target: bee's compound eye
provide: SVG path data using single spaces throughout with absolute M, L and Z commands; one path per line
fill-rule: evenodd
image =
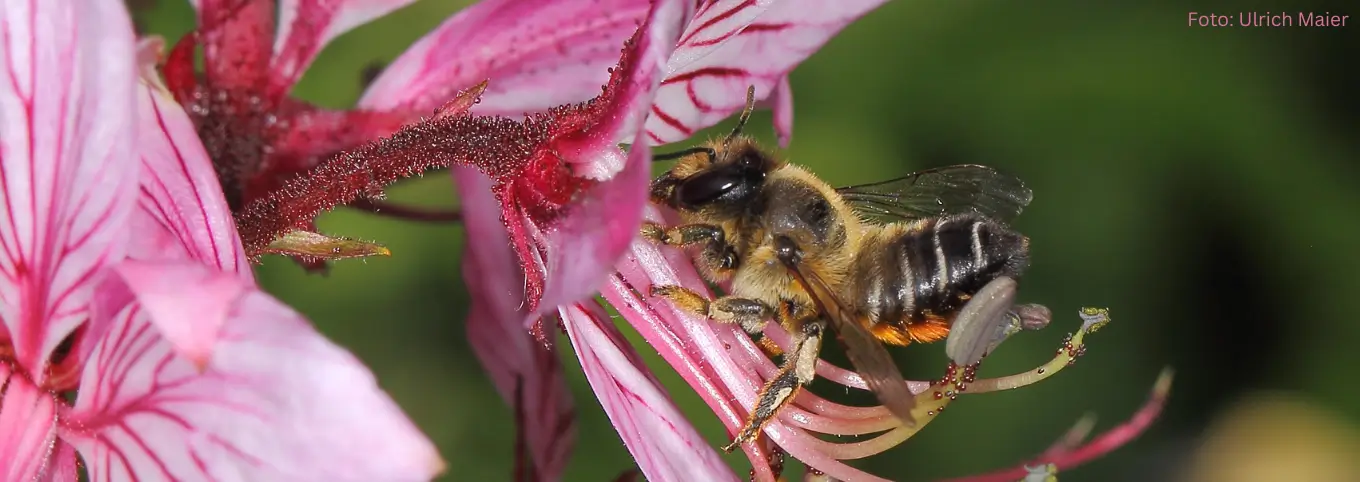
M 678 185 L 673 193 L 673 199 L 679 204 L 693 209 L 720 200 L 727 203 L 738 203 L 747 199 L 765 179 L 765 171 L 761 168 L 763 161 L 757 152 L 753 165 L 748 165 L 746 159 L 750 156 L 744 156 L 736 161 L 717 166 L 713 169 L 688 178 Z
M 743 179 L 742 173 L 728 169 L 722 169 L 702 173 L 684 181 L 676 187 L 674 194 L 679 202 L 683 205 L 696 207 L 713 202 L 734 189 L 742 183 Z

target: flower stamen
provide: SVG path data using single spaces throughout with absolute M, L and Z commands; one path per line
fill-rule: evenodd
M 931 382 L 908 382 L 916 399 L 912 417 L 918 422 L 910 428 L 889 413 L 884 406 L 858 407 L 837 404 L 805 391 L 779 418 L 799 434 L 796 444 L 816 451 L 834 460 L 852 460 L 876 455 L 900 444 L 915 435 L 962 394 L 983 393 L 1016 388 L 1041 381 L 1069 366 L 1085 352 L 1085 335 L 1097 330 L 1109 322 L 1108 310 L 1085 308 L 1080 312 L 1084 322 L 1077 332 L 1064 338 L 1062 346 L 1053 359 L 1036 369 L 1010 376 L 990 379 L 977 379 L 976 374 L 981 362 L 962 367 L 949 363 L 941 379 Z M 862 384 L 864 380 L 846 370 L 825 362 L 823 371 L 847 386 Z M 871 438 L 849 442 L 832 442 L 819 438 L 813 434 L 840 435 L 857 435 L 880 432 Z M 787 337 L 777 333 L 769 333 L 774 338 L 783 342 Z
M 1159 375 L 1145 404 L 1131 417 L 1125 422 L 1109 430 L 1080 446 L 1069 446 L 1069 437 L 1080 430 L 1083 420 L 1072 429 L 1054 446 L 1035 459 L 1019 466 L 986 474 L 951 479 L 951 482 L 1010 482 L 1028 477 L 1033 465 L 1042 465 L 1053 474 L 1059 469 L 1069 469 L 1104 455 L 1128 443 L 1145 431 L 1159 415 L 1165 405 L 1173 379 L 1173 371 L 1166 367 Z

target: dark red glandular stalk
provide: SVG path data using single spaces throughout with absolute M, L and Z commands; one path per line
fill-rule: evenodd
M 637 40 L 637 33 L 625 44 L 618 66 L 610 70 L 611 76 L 600 95 L 585 102 L 551 108 L 547 112 L 528 114 L 521 120 L 504 117 L 471 115 L 466 112 L 485 88 L 486 82 L 460 93 L 433 116 L 403 127 L 392 135 L 341 153 L 291 178 L 257 198 L 249 201 L 234 215 L 246 252 L 254 258 L 268 251 L 269 244 L 291 230 L 310 230 L 315 218 L 324 211 L 359 200 L 396 181 L 432 170 L 461 165 L 476 167 L 494 181 L 494 192 L 502 207 L 502 215 L 526 278 L 525 294 L 531 311 L 536 310 L 544 288 L 544 273 L 524 221 L 540 227 L 550 225 L 576 196 L 595 182 L 574 173 L 568 159 L 579 159 L 601 145 L 612 145 L 616 140 L 599 137 L 616 134 L 606 126 L 622 121 L 616 114 L 619 104 L 634 87 L 631 67 L 640 53 L 631 47 Z
M 633 86 L 628 62 L 639 55 L 627 48 L 600 95 L 580 104 L 563 105 L 517 119 L 468 114 L 486 83 L 459 92 L 447 105 L 425 120 L 414 111 L 326 111 L 287 96 L 288 87 L 269 73 L 269 54 L 221 44 L 223 35 L 273 36 L 273 21 L 264 10 L 273 2 L 244 0 L 203 21 L 202 28 L 178 41 L 162 69 L 169 89 L 187 109 L 211 158 L 249 257 L 257 262 L 263 253 L 299 254 L 273 245 L 291 231 L 315 232 L 315 217 L 338 206 L 381 199 L 384 187 L 398 180 L 457 165 L 473 165 L 496 181 L 495 191 L 523 267 L 530 273 L 543 273 L 535 258 L 523 221 L 545 227 L 577 194 L 593 183 L 573 173 L 568 162 L 613 139 L 598 138 L 616 132 L 599 126 L 619 121 L 614 110 L 622 94 Z M 215 35 L 218 45 L 204 52 L 210 65 L 205 76 L 195 73 L 194 56 L 200 39 Z M 534 306 L 542 295 L 543 276 L 530 276 L 525 291 Z M 312 266 L 344 255 L 329 256 L 324 249 L 307 251 L 299 259 Z M 256 74 L 226 75 L 232 65 Z

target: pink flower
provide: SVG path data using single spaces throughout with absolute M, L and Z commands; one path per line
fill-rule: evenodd
M 626 159 L 608 146 L 572 150 L 559 139 L 572 129 L 552 124 L 563 117 L 529 118 L 526 126 L 545 121 L 547 133 L 522 146 L 525 157 L 512 152 L 463 161 L 481 169 L 455 168 L 471 240 L 464 270 L 476 300 L 469 318 L 469 337 L 504 397 L 516 404 L 516 412 L 536 416 L 523 428 L 538 477 L 553 479 L 560 475 L 570 435 L 570 413 L 555 356 L 522 335 L 523 324 L 546 314 L 559 316 L 599 399 L 649 480 L 728 480 L 736 478 L 676 410 L 596 304 L 580 298 L 593 292 L 622 243 L 633 243 L 605 287 L 605 297 L 702 396 L 734 434 L 741 427 L 763 381 L 774 373 L 775 366 L 740 332 L 682 314 L 638 294 L 653 285 L 680 285 L 707 292 L 688 258 L 678 252 L 663 253 L 635 238 L 641 169 L 648 157 L 637 148 Z M 791 68 L 844 25 L 876 4 L 872 2 L 835 7 L 789 0 L 758 5 L 750 2 L 711 2 L 702 7 L 667 60 L 665 74 L 634 146 L 681 139 L 741 108 L 746 86 L 755 84 L 758 97 L 775 91 L 776 126 L 785 140 L 791 120 L 785 78 Z M 406 101 L 427 85 L 465 85 L 490 76 L 491 86 L 473 113 L 502 116 L 570 100 L 574 88 L 598 84 L 573 63 L 560 62 L 562 52 L 591 52 L 588 42 L 569 42 L 607 28 L 572 2 L 554 2 L 551 8 L 521 3 L 484 2 L 454 18 L 389 67 L 360 104 L 377 107 Z M 824 475 L 846 480 L 881 480 L 844 464 L 842 460 L 871 456 L 899 444 L 926 424 L 903 428 L 883 407 L 845 407 L 805 393 L 765 432 L 778 449 L 764 443 L 743 445 L 757 478 L 773 481 L 785 451 Z M 1089 321 L 1038 377 L 1028 374 L 991 380 L 972 380 L 972 367 L 954 367 L 941 382 L 912 382 L 924 421 L 945 408 L 957 392 L 982 393 L 1028 384 L 1058 372 L 1083 350 L 1082 340 L 1097 324 Z M 1122 444 L 1145 427 L 1164 399 L 1163 383 L 1142 418 L 1078 449 L 1079 436 L 1042 457 L 1065 468 Z M 426 125 L 355 153 L 355 157 L 429 155 L 446 149 L 411 149 L 456 138 L 457 129 Z M 636 111 L 623 102 L 611 104 L 627 122 L 589 131 L 603 141 L 627 140 Z M 646 73 L 640 64 L 623 62 L 599 102 L 615 102 L 620 79 Z M 822 364 L 820 374 L 829 380 L 864 389 L 864 382 L 853 372 Z M 558 29 L 564 39 L 533 32 L 553 18 L 578 18 L 587 27 Z M 816 432 L 843 435 L 884 432 L 879 438 L 837 445 L 812 436 Z M 655 5 L 646 27 L 655 30 L 664 2 Z M 509 25 L 510 29 L 465 30 L 474 21 L 481 25 Z M 624 16 L 630 10 L 622 3 L 606 9 Z M 496 49 L 497 41 L 514 41 L 512 48 Z
M 488 88 L 470 116 L 450 120 L 441 114 L 378 143 L 346 154 L 355 163 L 395 159 L 428 159 L 435 165 L 473 165 L 454 168 L 470 240 L 464 270 L 475 299 L 469 318 L 469 338 L 504 398 L 533 419 L 523 428 L 536 476 L 551 480 L 559 477 L 570 449 L 573 419 L 556 356 L 523 333 L 543 315 L 559 316 L 597 395 L 648 480 L 724 480 L 736 477 L 677 410 L 590 296 L 637 234 L 645 199 L 650 152 L 640 147 L 684 138 L 742 108 L 747 88 L 754 85 L 758 96 L 772 98 L 780 138 L 787 139 L 791 128 L 791 103 L 786 74 L 845 25 L 882 2 L 876 1 L 841 2 L 835 5 L 806 1 L 759 2 L 737 1 L 704 2 L 693 12 L 689 2 L 620 1 L 484 1 L 464 11 L 427 36 L 383 72 L 359 104 L 374 110 L 416 103 L 434 86 L 469 85 L 489 77 Z M 621 39 L 649 12 L 611 76 L 606 70 Z M 584 105 L 556 107 L 591 97 L 602 83 L 605 92 Z M 519 121 L 498 117 L 545 110 Z M 627 155 L 614 146 L 617 141 L 635 145 Z M 543 328 L 535 326 L 541 343 L 547 341 Z
M 443 468 L 433 447 L 377 387 L 371 373 L 351 355 L 318 335 L 302 317 L 258 289 L 251 275 L 210 164 L 184 111 L 152 80 L 139 80 L 131 25 L 121 1 L 82 2 L 10 1 L 0 5 L 0 63 L 6 71 L 0 90 L 0 327 L 0 480 L 76 480 L 82 463 L 91 480 L 429 480 Z
M 287 95 L 316 56 L 329 41 L 352 28 L 413 2 L 409 0 L 351 0 L 322 2 L 298 0 L 192 0 L 198 13 L 199 29 L 180 40 L 164 67 L 168 88 L 187 109 L 216 168 L 229 203 L 235 210 L 279 186 L 282 181 L 310 168 L 325 157 L 393 131 L 415 115 L 413 111 L 338 111 L 319 108 Z M 200 76 L 194 73 L 193 54 L 198 42 L 203 42 L 205 72 Z
M 289 92 L 319 52 L 332 39 L 361 24 L 406 5 L 414 0 L 341 0 L 337 1 L 275 0 L 191 0 L 198 12 L 199 29 L 178 41 L 163 68 L 169 90 L 184 105 L 210 158 L 231 211 L 239 212 L 249 204 L 270 212 L 266 196 L 282 188 L 283 183 L 314 168 L 318 162 L 338 152 L 390 133 L 419 114 L 409 106 L 397 106 L 384 110 L 334 110 L 317 107 L 289 96 Z M 324 259 L 386 252 L 368 245 L 366 252 L 318 256 L 338 241 L 312 235 L 317 211 L 291 217 L 285 231 L 259 233 L 251 223 L 239 221 L 247 257 L 253 260 L 266 253 L 291 254 L 308 269 L 325 269 Z M 323 198 L 327 208 L 355 201 L 367 202 L 381 198 L 382 185 L 366 186 L 363 197 Z M 199 42 L 203 44 L 205 72 L 195 72 L 194 55 Z M 305 237 L 306 242 L 273 244 L 290 231 Z M 441 102 L 454 95 L 455 88 L 429 92 Z
M 650 153 L 641 146 L 683 139 L 741 108 L 748 85 L 774 106 L 777 132 L 786 143 L 793 123 L 787 73 L 849 22 L 881 3 L 876 0 L 827 4 L 808 0 L 691 2 L 679 0 L 594 2 L 491 0 L 465 10 L 411 49 L 377 80 L 360 104 L 383 122 L 443 105 L 435 114 L 388 137 L 318 163 L 324 148 L 275 159 L 281 135 L 273 122 L 294 110 L 277 80 L 249 81 L 239 88 L 212 80 L 231 76 L 209 68 L 206 83 L 177 81 L 188 64 L 183 49 L 167 73 L 175 90 L 217 121 L 198 121 L 200 135 L 225 137 L 217 154 L 219 172 L 238 175 L 237 184 L 223 184 L 228 193 L 242 192 L 236 218 L 248 258 L 264 252 L 291 232 L 310 229 L 311 220 L 325 209 L 378 195 L 386 184 L 430 169 L 452 167 L 462 195 L 470 242 L 464 271 L 476 299 L 469 322 L 470 340 L 504 396 L 523 417 L 530 477 L 557 479 L 569 453 L 574 421 L 554 353 L 538 347 L 551 341 L 538 321 L 542 315 L 559 316 L 592 385 L 649 480 L 735 478 L 681 416 L 595 304 L 586 299 L 608 278 L 607 298 L 678 369 L 734 432 L 739 427 L 760 383 L 774 368 L 742 335 L 661 308 L 636 294 L 652 284 L 680 284 L 703 290 L 688 260 L 631 243 L 642 218 Z M 881 408 L 843 407 L 805 394 L 765 432 L 781 449 L 753 442 L 744 446 L 759 479 L 772 479 L 784 450 L 832 477 L 860 480 L 872 478 L 839 462 L 884 451 L 921 429 L 901 426 Z M 237 10 L 218 8 L 223 18 L 204 13 L 204 33 L 218 32 L 217 47 L 209 39 L 207 56 L 237 60 L 254 72 L 276 65 L 299 69 L 310 58 L 306 47 L 291 61 L 284 46 L 271 54 L 257 45 L 236 54 L 227 31 L 258 39 L 273 30 L 261 2 L 247 2 Z M 926 421 L 953 398 L 934 393 L 994 391 L 1036 381 L 1027 375 L 987 381 L 970 380 L 971 367 L 954 367 L 940 383 L 913 383 Z M 841 434 L 887 431 L 869 442 L 836 445 L 811 436 L 808 431 Z M 1087 325 L 1045 373 L 1049 377 L 1079 353 Z M 308 139 L 345 139 L 324 145 L 339 150 L 360 136 L 327 135 L 334 124 L 308 133 Z M 822 376 L 852 386 L 864 386 L 854 373 L 823 365 Z M 1047 453 L 1064 467 L 1099 450 Z M 642 20 L 613 72 L 604 70 L 637 20 Z M 450 88 L 472 87 L 445 104 Z M 283 15 L 284 29 L 305 15 Z M 618 141 L 638 146 L 625 154 Z M 534 326 L 537 343 L 523 332 Z M 223 171 L 223 158 L 237 170 Z

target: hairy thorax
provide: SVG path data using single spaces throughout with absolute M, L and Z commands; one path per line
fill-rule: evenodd
M 852 248 L 859 240 L 860 220 L 839 199 L 833 188 L 796 166 L 786 165 L 769 176 L 760 198 L 744 218 L 737 241 L 742 248 L 742 262 L 733 277 L 733 295 L 757 299 L 775 306 L 787 301 L 810 306 L 812 300 L 777 257 L 774 246 L 778 236 L 792 239 L 801 251 L 798 263 L 830 286 L 842 286 L 853 258 Z

